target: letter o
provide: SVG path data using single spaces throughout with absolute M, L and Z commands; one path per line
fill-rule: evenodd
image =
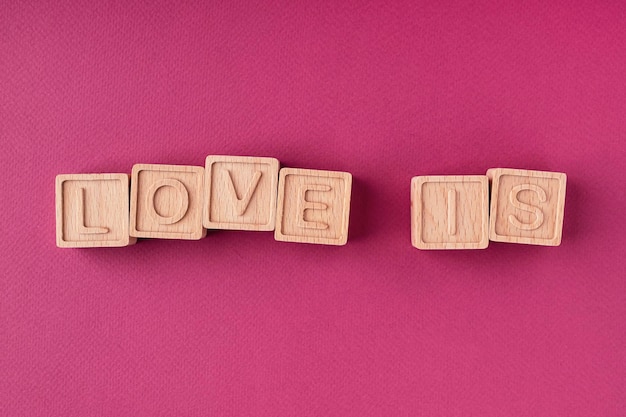
M 188 192 L 184 185 L 180 181 L 173 179 L 162 179 L 153 183 L 148 190 L 146 200 L 146 205 L 150 214 L 158 223 L 168 225 L 176 223 L 182 219 L 188 211 L 189 203 L 189 197 Z M 154 199 L 157 191 L 163 187 L 171 187 L 177 191 L 178 196 L 179 206 L 173 215 L 166 217 L 159 214 L 154 206 Z

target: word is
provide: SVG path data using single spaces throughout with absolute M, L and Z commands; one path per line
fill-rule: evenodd
M 566 174 L 560 173 L 514 169 L 497 168 L 488 170 L 486 176 L 420 176 L 412 178 L 411 189 L 411 233 L 413 246 L 419 249 L 485 249 L 490 241 L 551 246 L 557 246 L 561 244 L 566 184 Z M 491 206 L 489 200 L 489 185 L 491 181 Z
M 137 238 L 180 239 L 198 240 L 206 236 L 206 229 L 274 231 L 275 239 L 281 241 L 333 245 L 347 244 L 352 180 L 351 173 L 280 167 L 276 158 L 209 155 L 206 159 L 205 167 L 168 165 L 140 164 L 133 165 L 130 183 L 128 174 L 65 174 L 56 176 L 56 244 L 63 248 L 128 246 L 135 243 Z

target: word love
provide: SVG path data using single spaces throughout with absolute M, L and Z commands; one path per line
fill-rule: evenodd
M 412 178 L 411 189 L 412 220 L 411 225 L 412 245 L 420 249 L 485 249 L 490 241 L 553 246 L 559 246 L 561 241 L 567 176 L 563 173 L 498 168 L 488 170 L 486 176 L 421 176 Z M 489 185 L 491 181 L 491 206 L 489 200 Z
M 56 245 L 64 248 L 125 246 L 135 243 L 137 238 L 186 239 L 197 240 L 206 236 L 206 229 L 274 231 L 275 239 L 281 241 L 334 245 L 347 244 L 352 178 L 350 173 L 280 167 L 278 159 L 263 157 L 207 156 L 205 167 L 144 164 L 133 165 L 130 183 L 128 174 L 69 174 L 56 176 Z

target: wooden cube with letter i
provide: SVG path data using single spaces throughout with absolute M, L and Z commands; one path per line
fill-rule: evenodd
M 411 184 L 411 233 L 413 246 L 419 249 L 483 249 L 488 246 L 489 198 L 489 188 L 487 176 L 469 175 L 467 176 L 423 176 L 413 177 Z

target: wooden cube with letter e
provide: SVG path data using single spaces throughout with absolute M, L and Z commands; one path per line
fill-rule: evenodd
M 280 170 L 278 192 L 278 202 L 275 235 L 275 239 L 280 241 L 334 245 L 345 245 L 347 241 L 352 181 L 352 174 L 345 172 L 327 171 L 306 169 L 284 168 Z

